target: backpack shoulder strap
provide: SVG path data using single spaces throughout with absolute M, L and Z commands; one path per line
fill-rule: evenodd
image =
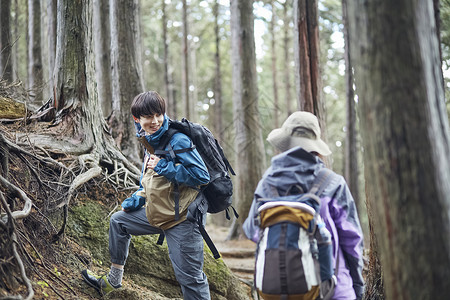
M 314 183 L 311 189 L 310 188 L 310 192 L 315 194 L 318 196 L 320 196 L 328 184 L 334 176 L 334 172 L 329 169 L 325 167 L 324 167 L 319 170 L 319 172 L 314 181 Z M 335 260 L 335 268 L 334 275 L 337 277 L 339 266 L 339 254 L 338 247 L 337 246 L 334 254 Z M 338 234 L 335 226 L 334 223 L 330 224 L 332 231 L 333 236 L 338 239 Z
M 170 152 L 166 151 L 165 152 L 165 148 L 169 145 L 170 145 L 170 141 L 172 138 L 174 134 L 178 132 L 176 129 L 169 127 L 167 131 L 162 135 L 159 141 L 158 145 L 155 149 L 155 155 L 160 155 L 167 154 Z
M 138 138 L 138 139 L 149 153 L 152 154 L 156 153 L 155 152 L 154 148 L 153 148 L 147 140 L 145 136 L 141 136 L 139 137 Z
M 309 192 L 314 194 L 318 196 L 320 196 L 326 187 L 329 182 L 332 178 L 334 174 L 331 170 L 325 167 L 324 167 L 319 170 L 319 171 L 317 175 Z
M 164 154 L 160 152 L 164 152 L 160 150 L 164 150 L 169 143 L 173 135 L 178 132 L 175 128 L 170 127 L 170 120 L 169 122 L 169 128 L 162 136 L 159 142 L 159 144 L 157 148 L 152 147 L 148 141 L 145 136 L 142 136 L 138 137 L 138 139 L 150 154 L 160 155 L 170 153 L 166 150 Z
M 173 135 L 179 132 L 176 128 L 173 128 L 169 126 L 169 129 L 164 133 L 159 142 L 159 146 L 155 149 L 154 153 L 159 156 L 161 155 L 165 155 L 169 154 L 172 159 L 174 159 L 176 155 L 177 154 L 186 152 L 194 150 L 197 147 L 192 143 L 192 139 L 191 142 L 191 147 L 175 150 L 173 150 L 171 145 L 170 144 L 170 140 L 172 139 Z M 164 149 L 168 148 L 168 150 Z

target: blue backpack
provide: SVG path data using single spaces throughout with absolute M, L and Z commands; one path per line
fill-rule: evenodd
M 259 240 L 257 246 L 255 262 L 254 284 L 260 295 L 268 299 L 331 299 L 334 293 L 334 288 L 337 281 L 336 277 L 338 266 L 336 261 L 336 270 L 333 270 L 333 252 L 331 240 L 331 235 L 319 214 L 321 203 L 319 196 L 333 173 L 326 168 L 322 168 L 309 192 L 299 194 L 280 196 L 275 186 L 271 189 L 273 198 L 257 198 L 258 214 L 255 218 L 256 224 L 261 228 Z

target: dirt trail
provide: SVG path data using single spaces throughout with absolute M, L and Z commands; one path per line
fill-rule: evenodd
M 221 227 L 211 224 L 207 224 L 206 229 L 222 257 L 223 260 L 228 267 L 243 281 L 252 285 L 254 268 L 256 244 L 249 240 L 243 237 L 237 240 L 226 241 L 226 236 L 227 238 L 229 227 Z

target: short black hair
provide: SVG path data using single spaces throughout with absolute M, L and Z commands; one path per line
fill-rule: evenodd
M 163 115 L 165 114 L 166 106 L 165 100 L 155 91 L 148 91 L 140 94 L 136 96 L 133 100 L 131 107 L 131 112 L 134 117 L 139 118 L 142 116 L 149 116 L 157 114 Z

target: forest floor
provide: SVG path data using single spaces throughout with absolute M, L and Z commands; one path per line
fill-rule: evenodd
M 228 234 L 229 228 L 225 227 L 217 226 L 213 224 L 207 224 L 205 228 L 219 251 L 225 264 L 229 267 L 232 272 L 244 282 L 250 284 L 253 282 L 253 278 L 256 244 L 244 237 L 234 240 L 226 240 Z
M 33 282 L 33 287 L 35 294 L 33 299 L 97 299 L 101 298 L 94 289 L 90 288 L 83 281 L 79 273 L 79 261 L 88 261 L 91 259 L 89 251 L 79 245 L 70 239 L 66 239 L 53 246 L 53 249 L 47 248 L 48 253 L 40 253 L 41 258 L 33 268 L 33 272 L 29 273 L 30 278 Z M 233 273 L 239 278 L 242 285 L 247 292 L 250 299 L 256 299 L 252 290 L 253 282 L 254 259 L 256 244 L 243 237 L 236 240 L 226 240 L 229 228 L 207 223 L 206 229 L 212 240 L 219 251 L 224 262 Z M 134 283 L 128 279 L 124 279 L 124 285 L 123 292 L 117 295 L 121 300 L 126 299 L 143 299 L 164 300 L 171 299 L 155 293 Z M 23 287 L 18 290 L 22 295 L 27 294 Z M 116 297 L 106 297 L 103 299 L 116 299 Z M 33 249 L 27 247 L 29 252 L 33 252 Z

